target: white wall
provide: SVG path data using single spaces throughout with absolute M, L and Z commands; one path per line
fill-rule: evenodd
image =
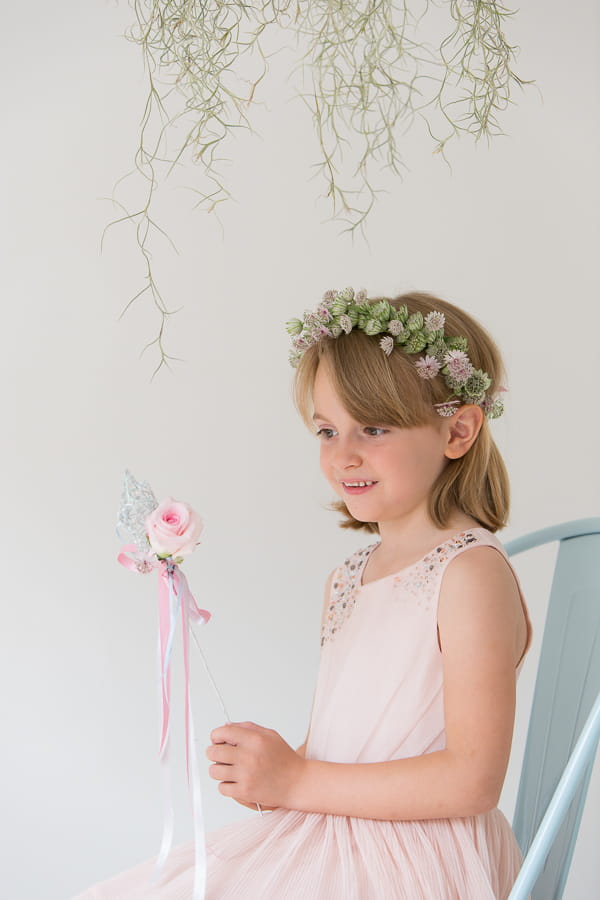
M 286 56 L 277 61 L 254 119 L 261 138 L 240 135 L 231 146 L 231 184 L 238 200 L 222 212 L 224 238 L 214 220 L 191 211 L 193 171 L 179 172 L 159 209 L 180 253 L 156 247 L 156 271 L 171 306 L 185 306 L 169 325 L 167 348 L 186 361 L 150 380 L 154 359 L 138 353 L 155 334 L 158 318 L 143 300 L 118 322 L 123 305 L 142 284 L 143 271 L 130 227 L 110 232 L 101 257 L 99 237 L 112 212 L 105 198 L 132 160 L 145 85 L 138 50 L 120 37 L 132 18 L 127 3 L 34 0 L 2 11 L 2 281 L 3 459 L 2 720 L 2 894 L 12 900 L 63 900 L 84 887 L 155 853 L 160 829 L 154 678 L 154 585 L 117 567 L 114 523 L 124 467 L 151 481 L 158 496 L 170 493 L 193 503 L 208 520 L 203 546 L 185 566 L 200 603 L 215 613 L 203 643 L 233 715 L 274 726 L 293 744 L 304 739 L 314 684 L 322 581 L 330 568 L 364 538 L 345 535 L 323 506 L 329 495 L 320 481 L 314 445 L 291 409 L 284 320 L 314 304 L 325 288 L 350 285 L 388 294 L 418 286 L 463 304 L 487 324 L 505 351 L 510 373 L 507 415 L 494 426 L 511 472 L 514 496 L 512 521 L 505 538 L 554 522 L 599 514 L 597 398 L 598 270 L 598 6 L 590 0 L 572 10 L 559 0 L 531 0 L 514 19 L 509 36 L 522 47 L 520 71 L 540 86 L 523 92 L 504 120 L 509 135 L 488 147 L 463 140 L 451 151 L 452 175 L 419 132 L 408 139 L 405 182 L 384 179 L 388 191 L 371 220 L 369 245 L 340 236 L 309 172 L 318 155 L 309 117 L 282 82 Z M 599 780 L 596 769 L 566 897 L 586 897 L 600 876 L 597 852 Z M 548 582 L 541 556 L 522 570 L 539 639 Z M 196 723 L 201 751 L 221 714 L 195 666 Z M 205 811 L 210 829 L 246 813 L 223 800 L 205 778 Z M 524 670 L 514 756 L 518 767 L 536 653 Z M 190 835 L 183 776 L 176 783 L 178 841 Z M 512 766 L 503 805 L 509 815 L 514 801 L 516 768 Z M 182 769 L 182 747 L 176 743 L 174 753 Z

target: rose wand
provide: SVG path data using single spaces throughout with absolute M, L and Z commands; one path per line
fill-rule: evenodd
M 226 720 L 230 720 L 199 643 L 191 626 L 192 622 L 208 623 L 211 613 L 198 607 L 179 565 L 198 545 L 203 526 L 202 519 L 189 505 L 169 498 L 159 504 L 147 482 L 139 482 L 127 471 L 125 478 L 118 528 L 119 533 L 126 532 L 133 541 L 124 546 L 117 560 L 128 569 L 141 573 L 158 572 L 159 630 L 158 648 L 162 718 L 159 754 L 163 776 L 163 787 L 165 808 L 162 839 L 154 873 L 154 882 L 160 878 L 173 842 L 174 819 L 168 762 L 171 695 L 171 661 L 177 623 L 180 613 L 182 622 L 185 700 L 186 763 L 188 782 L 191 786 L 194 827 L 195 862 L 193 900 L 204 900 L 206 884 L 206 854 L 198 769 L 195 748 L 189 674 L 189 634 L 196 644 L 209 679 L 222 707 Z

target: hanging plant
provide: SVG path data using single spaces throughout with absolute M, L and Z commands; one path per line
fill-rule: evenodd
M 164 345 L 165 326 L 170 312 L 154 280 L 150 247 L 153 234 L 164 233 L 152 216 L 154 194 L 160 184 L 178 164 L 197 163 L 205 179 L 196 190 L 199 207 L 212 213 L 231 195 L 220 170 L 227 138 L 236 129 L 252 130 L 249 112 L 260 93 L 269 68 L 266 34 L 272 47 L 280 31 L 280 46 L 295 35 L 299 59 L 291 75 L 298 77 L 297 91 L 311 112 L 321 154 L 318 164 L 332 216 L 352 232 L 363 229 L 377 198 L 377 174 L 386 168 L 399 175 L 404 167 L 399 142 L 415 119 L 423 119 L 433 140 L 433 149 L 443 155 L 449 140 L 467 133 L 477 139 L 501 133 L 499 116 L 511 102 L 511 88 L 525 84 L 513 70 L 516 50 L 504 37 L 504 24 L 513 13 L 494 0 L 450 0 L 438 6 L 427 0 L 269 0 L 250 5 L 237 0 L 131 0 L 136 20 L 127 37 L 141 47 L 149 83 L 134 168 L 147 185 L 141 207 L 132 211 L 121 204 L 122 215 L 110 225 L 127 220 L 135 224 L 137 242 L 145 262 L 145 284 L 126 306 L 149 294 L 161 318 L 158 336 L 146 346 L 158 348 L 158 370 L 170 360 Z M 449 23 L 438 46 L 425 38 L 432 11 Z

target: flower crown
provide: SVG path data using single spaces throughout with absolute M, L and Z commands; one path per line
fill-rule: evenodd
M 432 379 L 441 373 L 451 393 L 447 401 L 433 405 L 440 416 L 451 416 L 462 403 L 480 405 L 489 420 L 501 416 L 504 410 L 502 398 L 486 395 L 492 381 L 487 373 L 474 368 L 467 354 L 468 346 L 467 338 L 461 336 L 449 337 L 444 334 L 445 315 L 441 312 L 433 310 L 424 317 L 421 312 L 410 313 L 405 305 L 394 307 L 388 299 L 369 301 L 365 290 L 355 293 L 350 287 L 340 291 L 327 291 L 316 310 L 305 312 L 303 319 L 293 318 L 286 323 L 287 332 L 292 336 L 291 365 L 296 367 L 307 349 L 324 338 L 337 338 L 356 329 L 370 336 L 382 335 L 378 343 L 387 357 L 398 344 L 410 355 L 426 352 L 414 363 L 419 375 L 426 380 Z

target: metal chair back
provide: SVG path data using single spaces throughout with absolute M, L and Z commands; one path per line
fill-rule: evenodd
M 600 517 L 570 522 L 544 529 L 507 543 L 506 549 L 510 556 L 558 539 L 559 546 L 545 626 L 513 824 L 513 828 L 523 853 L 527 855 L 543 820 L 545 840 L 537 839 L 535 860 L 526 858 L 523 868 L 527 874 L 527 884 L 522 876 L 523 888 L 516 883 L 510 899 L 526 898 L 532 885 L 531 900 L 561 900 L 576 840 L 598 741 L 598 705 L 593 709 L 600 690 Z M 559 781 L 563 807 L 558 812 L 555 794 Z M 573 753 L 579 737 L 587 739 Z M 532 881 L 531 870 L 536 867 L 540 873 Z M 543 817 L 551 805 L 551 822 Z M 566 794 L 574 798 L 564 807 Z M 548 835 L 552 835 L 552 847 L 547 848 Z M 577 759 L 577 772 L 573 774 L 575 755 Z M 561 781 L 567 767 L 569 778 Z M 563 822 L 555 820 L 560 813 Z

